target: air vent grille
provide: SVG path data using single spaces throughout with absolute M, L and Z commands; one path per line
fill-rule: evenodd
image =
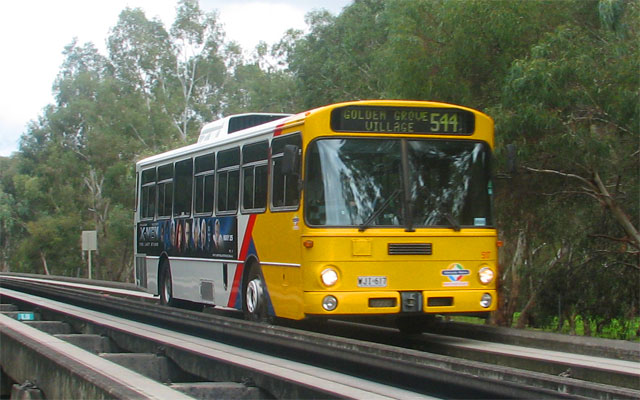
M 388 243 L 388 255 L 432 255 L 432 243 Z

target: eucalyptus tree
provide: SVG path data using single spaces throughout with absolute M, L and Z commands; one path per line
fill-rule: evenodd
M 221 52 L 224 36 L 217 19 L 217 13 L 204 13 L 196 0 L 181 0 L 178 4 L 176 18 L 170 30 L 166 30 L 161 20 L 148 20 L 141 9 L 125 9 L 120 16 L 108 39 L 109 57 L 114 69 L 114 75 L 121 85 L 139 98 L 141 104 L 145 105 L 148 122 L 145 134 L 139 134 L 146 143 L 146 136 L 153 135 L 154 142 L 161 138 L 166 146 L 175 143 L 185 144 L 195 137 L 201 123 L 218 115 L 220 111 L 221 89 L 226 71 Z
M 514 176 L 500 212 L 502 221 L 519 221 L 505 224 L 506 233 L 513 237 L 518 230 L 526 230 L 530 255 L 535 248 L 538 257 L 523 270 L 529 284 L 521 289 L 522 324 L 530 322 L 528 317 L 558 315 L 561 320 L 576 315 L 619 318 L 637 315 L 640 302 L 640 237 L 638 233 L 639 210 L 640 152 L 638 145 L 640 118 L 638 37 L 639 3 L 612 0 L 591 4 L 594 17 L 558 26 L 532 47 L 528 55 L 513 62 L 505 79 L 500 105 L 492 109 L 499 128 L 498 141 L 515 144 L 518 149 L 519 174 Z M 609 311 L 603 312 L 602 301 L 606 301 Z
M 294 41 L 286 54 L 289 71 L 296 76 L 299 91 L 303 97 L 305 107 L 310 108 L 334 102 L 364 98 L 378 98 L 383 95 L 384 71 L 376 71 L 376 54 L 386 40 L 385 27 L 380 24 L 380 17 L 384 11 L 386 2 L 381 0 L 358 0 L 344 9 L 340 15 L 334 16 L 325 10 L 315 11 L 308 14 L 306 19 L 310 32 Z
M 167 112 L 173 116 L 174 123 L 180 133 L 182 142 L 193 138 L 197 133 L 201 123 L 209 121 L 220 115 L 222 106 L 223 86 L 227 72 L 223 56 L 224 33 L 218 21 L 218 16 L 216 12 L 205 13 L 200 8 L 197 0 L 181 0 L 178 5 L 176 18 L 170 30 L 171 43 L 175 56 L 173 70 L 167 77 L 174 82 L 171 88 L 164 87 L 163 94 L 170 95 L 163 100 L 167 107 Z

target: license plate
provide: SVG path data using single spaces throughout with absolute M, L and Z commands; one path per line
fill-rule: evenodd
M 369 288 L 374 287 L 387 287 L 387 276 L 359 276 L 358 279 L 358 287 L 365 287 Z

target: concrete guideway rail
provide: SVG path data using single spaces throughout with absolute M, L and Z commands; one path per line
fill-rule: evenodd
M 2 286 L 12 286 L 24 291 L 41 292 L 52 298 L 63 298 L 87 308 L 107 308 L 112 312 L 138 320 L 152 320 L 156 323 L 169 324 L 176 329 L 196 331 L 200 334 L 216 336 L 243 346 L 258 348 L 262 351 L 295 358 L 306 364 L 313 364 L 341 370 L 369 381 L 408 388 L 415 392 L 447 397 L 469 398 L 473 397 L 496 398 L 551 398 L 559 396 L 554 384 L 552 389 L 528 386 L 520 379 L 501 379 L 514 374 L 503 369 L 461 360 L 461 362 L 446 357 L 425 355 L 420 353 L 408 358 L 403 357 L 401 349 L 388 348 L 380 349 L 372 347 L 368 343 L 356 342 L 345 339 L 260 324 L 164 307 L 155 307 L 135 301 L 117 298 L 107 298 L 103 296 L 62 287 L 10 280 L 2 280 Z
M 404 374 L 415 379 L 438 380 L 444 385 L 463 387 L 467 390 L 475 389 L 486 397 L 517 397 L 521 398 L 556 397 L 566 394 L 595 398 L 640 398 L 640 391 L 586 382 L 561 376 L 556 376 L 475 362 L 371 343 L 363 343 L 359 341 L 277 327 L 257 326 L 249 322 L 228 319 L 161 307 L 154 307 L 149 313 L 179 316 L 197 329 L 212 335 L 224 334 L 224 330 L 236 332 L 249 341 L 255 341 L 256 334 L 273 345 L 277 345 L 279 337 L 281 342 L 287 342 L 287 351 L 311 352 L 315 351 L 316 357 L 321 358 L 331 353 L 340 353 L 337 357 L 349 363 L 355 359 L 369 357 L 367 370 L 376 370 L 379 366 L 382 374 L 398 376 Z M 127 301 L 121 299 L 117 301 L 126 303 L 129 310 L 148 306 L 137 302 Z M 137 315 L 144 315 L 143 311 Z
M 38 386 L 52 399 L 90 398 L 153 399 L 174 399 L 178 400 L 191 398 L 162 384 L 75 346 L 67 342 L 6 316 L 0 314 L 0 341 L 2 345 L 0 351 L 0 360 L 5 369 L 10 369 L 14 379 L 18 379 L 22 382 L 29 380 L 34 383 L 34 377 L 40 377 L 37 381 Z
M 143 291 L 137 288 L 132 284 L 103 281 L 94 281 L 86 279 L 77 278 L 45 276 L 45 278 L 34 274 L 29 274 L 1 273 L 0 278 L 11 279 L 47 284 L 53 284 L 61 286 L 66 286 L 72 288 L 81 289 L 130 297 L 135 297 L 157 301 L 158 297 Z M 66 278 L 63 280 L 56 280 L 59 278 Z
M 494 344 L 501 343 L 521 348 L 537 349 L 554 351 L 559 353 L 590 356 L 607 359 L 624 360 L 635 362 L 640 362 L 640 343 L 621 340 L 606 339 L 562 334 L 521 329 L 446 321 L 442 321 L 436 325 L 429 327 L 429 333 L 451 338 L 466 338 L 487 344 Z M 88 279 L 56 276 L 45 276 L 34 274 L 0 273 L 0 278 L 21 280 L 67 286 L 71 288 L 86 289 L 91 291 L 145 299 L 157 302 L 158 297 L 147 293 L 129 283 L 89 280 Z
M 434 350 L 441 354 L 472 359 L 477 361 L 498 363 L 515 367 L 522 367 L 526 366 L 531 370 L 549 373 L 561 374 L 579 379 L 640 390 L 640 362 L 570 353 L 498 343 L 493 343 L 471 339 L 426 333 L 422 335 L 421 342 L 430 344 L 425 348 Z
M 495 342 L 470 339 L 476 325 L 467 324 L 469 331 L 464 337 L 429 333 L 424 333 L 398 337 L 396 329 L 383 326 L 374 326 L 332 320 L 331 326 L 322 328 L 322 332 L 330 332 L 334 335 L 421 351 L 432 354 L 479 362 L 511 369 L 539 373 L 531 376 L 532 384 L 544 387 L 553 387 L 554 382 L 560 387 L 568 382 L 570 387 L 572 381 L 583 388 L 570 393 L 580 393 L 586 397 L 607 398 L 608 391 L 618 397 L 640 398 L 640 362 L 633 357 L 633 361 L 615 358 L 591 356 L 566 352 L 554 351 L 522 345 L 518 346 Z M 633 356 L 640 348 L 640 343 L 626 342 L 613 351 L 605 351 L 609 356 L 618 354 Z M 591 389 L 587 389 L 588 383 L 604 384 L 599 390 L 596 384 Z M 538 376 L 542 379 L 534 384 L 534 376 Z M 448 322 L 442 325 L 452 325 Z M 597 343 L 598 339 L 591 342 Z M 443 332 L 440 327 L 438 331 Z
M 455 322 L 443 322 L 429 329 L 431 333 L 465 338 L 486 342 L 502 343 L 517 346 L 541 349 L 573 354 L 578 354 L 597 357 L 640 362 L 640 343 L 627 341 L 580 336 L 513 328 L 472 324 Z
M 174 351 L 188 352 L 202 357 L 274 377 L 276 380 L 287 381 L 296 386 L 304 387 L 303 394 L 333 398 L 374 399 L 434 398 L 413 392 L 361 379 L 331 371 L 242 349 L 235 347 L 110 315 L 2 288 L 0 295 L 9 297 L 44 308 L 48 308 L 116 331 L 154 342 L 171 349 L 167 353 Z M 120 382 L 115 376 L 132 377 L 124 381 L 127 387 L 137 385 L 142 389 L 138 392 L 114 391 L 108 395 L 120 398 L 170 398 L 174 399 L 189 398 L 158 383 L 85 351 L 5 316 L 0 316 L 0 325 L 3 335 L 15 339 L 27 334 L 32 339 L 30 349 L 52 355 L 54 359 L 59 355 L 77 360 L 80 364 L 79 368 L 90 371 L 89 376 L 96 375 L 100 370 L 105 372 L 103 380 L 109 384 Z M 103 397 L 95 395 L 106 388 L 99 386 L 94 389 L 83 389 L 79 394 L 68 387 L 61 393 L 53 391 L 48 387 L 46 393 L 55 393 L 51 398 L 81 398 Z M 165 391 L 154 392 L 156 386 L 162 387 Z M 116 375 L 111 376 L 112 369 Z

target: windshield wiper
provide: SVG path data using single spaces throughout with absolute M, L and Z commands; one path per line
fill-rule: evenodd
M 461 230 L 461 226 L 460 225 L 455 219 L 450 212 L 444 212 L 443 214 L 444 216 L 451 226 L 451 227 L 455 232 L 459 232 Z
M 396 189 L 391 195 L 385 202 L 366 219 L 359 227 L 359 231 L 362 232 L 366 230 L 369 226 L 391 203 L 401 193 L 401 189 Z

